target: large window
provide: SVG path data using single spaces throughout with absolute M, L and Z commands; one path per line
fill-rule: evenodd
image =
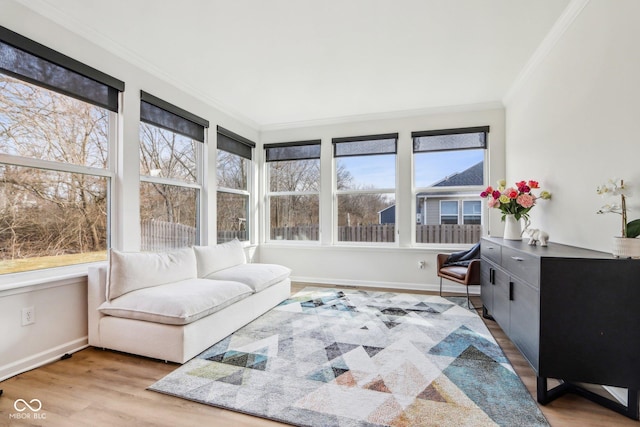
M 484 187 L 485 166 L 485 157 L 489 127 L 468 128 L 412 132 L 413 142 L 414 194 L 416 202 L 416 243 L 476 243 L 481 235 L 481 206 L 479 194 Z
M 200 243 L 200 208 L 202 173 L 202 155 L 207 121 L 142 91 L 141 98 L 140 152 L 140 171 L 141 177 L 140 190 L 141 250 L 156 251 L 190 246 Z
M 397 133 L 333 139 L 335 164 L 335 175 L 337 207 L 337 242 L 395 242 L 395 202 Z
M 216 214 L 217 222 L 217 240 L 219 244 L 236 238 L 241 241 L 250 241 L 250 226 L 252 222 L 250 216 L 252 153 L 255 143 L 222 127 L 218 126 L 217 141 L 217 210 Z
M 269 225 L 269 240 L 319 240 L 319 201 L 320 179 L 320 140 L 293 142 L 281 144 L 265 144 L 265 154 L 267 165 L 267 180 L 269 187 L 267 198 Z
M 0 274 L 104 260 L 109 243 L 109 189 L 114 174 L 110 152 L 115 131 L 119 94 L 124 88 L 124 83 L 0 26 Z

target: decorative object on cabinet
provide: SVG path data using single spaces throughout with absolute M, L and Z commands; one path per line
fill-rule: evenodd
M 529 236 L 529 240 L 528 245 L 535 245 L 538 243 L 543 247 L 547 246 L 547 244 L 549 237 L 548 233 L 544 231 L 539 229 L 535 229 L 527 228 L 524 232 Z
M 491 237 L 481 239 L 481 296 L 484 314 L 490 314 L 531 365 L 537 376 L 537 400 L 544 405 L 567 393 L 575 393 L 636 420 L 640 419 L 639 400 L 640 392 L 640 335 L 629 331 L 629 325 L 640 325 L 640 312 L 636 307 L 640 294 L 637 278 L 640 274 L 640 261 L 631 259 L 614 259 L 607 253 L 552 243 L 545 247 Z M 626 388 L 628 394 L 626 406 L 598 395 L 582 387 L 582 383 Z M 548 390 L 547 381 L 550 377 L 561 381 L 559 386 Z
M 469 286 L 480 285 L 480 244 L 478 243 L 468 250 L 457 252 L 450 254 L 443 253 L 437 254 L 437 275 L 440 279 L 440 296 L 442 296 L 442 282 L 443 278 L 466 286 L 467 303 L 467 307 L 471 308 L 469 297 Z
M 611 179 L 606 183 L 597 187 L 596 191 L 599 195 L 607 197 L 620 197 L 620 204 L 615 203 L 608 203 L 602 206 L 597 212 L 598 214 L 613 213 L 621 215 L 621 235 L 613 237 L 612 253 L 615 257 L 622 258 L 640 258 L 640 239 L 636 239 L 640 234 L 640 218 L 627 223 L 627 214 L 626 199 L 629 195 L 628 186 L 624 185 L 624 180 Z
M 501 219 L 505 224 L 504 238 L 508 240 L 521 240 L 523 231 L 520 222 L 521 218 L 525 220 L 525 229 L 529 226 L 529 212 L 536 203 L 538 199 L 546 200 L 551 198 L 551 194 L 547 191 L 541 191 L 538 197 L 533 192 L 534 189 L 539 189 L 539 182 L 533 180 L 516 182 L 514 187 L 506 187 L 506 180 L 499 180 L 496 188 L 488 186 L 484 191 L 480 193 L 480 197 L 487 199 L 487 205 L 491 208 L 499 209 L 502 213 Z

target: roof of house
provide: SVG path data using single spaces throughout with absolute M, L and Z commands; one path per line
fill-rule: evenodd
M 479 186 L 483 185 L 483 161 L 476 164 L 461 172 L 456 173 L 441 180 L 432 185 L 432 187 L 440 187 L 463 186 Z

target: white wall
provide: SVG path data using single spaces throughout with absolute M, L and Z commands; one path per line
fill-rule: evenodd
M 640 57 L 638 53 L 640 2 L 636 0 L 591 0 L 549 53 L 519 89 L 506 102 L 507 139 L 506 160 L 507 178 L 511 181 L 534 178 L 553 193 L 553 199 L 534 208 L 531 215 L 533 223 L 548 231 L 553 241 L 610 252 L 612 236 L 620 234 L 620 217 L 616 215 L 595 215 L 596 210 L 605 202 L 594 193 L 596 186 L 612 177 L 622 178 L 635 188 L 634 197 L 629 199 L 630 219 L 640 218 L 640 139 L 638 131 L 640 116 Z
M 504 110 L 500 108 L 478 108 L 473 109 L 424 114 L 410 117 L 353 121 L 330 125 L 311 125 L 297 128 L 262 131 L 261 143 L 272 143 L 316 139 L 322 139 L 321 199 L 320 216 L 322 234 L 321 241 L 314 245 L 289 244 L 277 242 L 264 244 L 264 234 L 259 249 L 259 258 L 261 262 L 280 263 L 292 267 L 294 280 L 309 282 L 392 287 L 415 289 L 437 289 L 438 280 L 435 270 L 435 254 L 439 251 L 461 249 L 460 247 L 422 248 L 412 247 L 412 234 L 411 225 L 415 220 L 412 191 L 413 174 L 412 169 L 412 131 L 455 128 L 490 125 L 488 159 L 489 170 L 488 183 L 504 177 Z M 399 233 L 396 247 L 371 247 L 347 245 L 332 245 L 331 232 L 334 226 L 332 206 L 332 138 L 340 137 L 388 133 L 399 132 L 397 163 L 397 217 L 399 221 Z M 489 218 L 487 231 L 494 230 L 494 234 L 502 234 L 502 228 L 498 215 L 492 213 Z M 426 269 L 418 269 L 418 261 L 426 261 Z M 453 285 L 450 289 L 465 292 L 460 286 Z
M 256 141 L 259 135 L 257 130 L 200 101 L 172 85 L 125 61 L 11 0 L 0 0 L 0 25 L 10 29 L 123 81 L 126 85 L 122 103 L 119 127 L 120 139 L 117 173 L 115 185 L 117 198 L 113 201 L 112 218 L 112 247 L 123 250 L 138 250 L 140 241 L 138 184 L 139 180 L 139 160 L 138 141 L 139 119 L 139 94 L 141 89 L 210 121 L 211 126 L 208 133 L 209 147 L 205 161 L 209 170 L 215 171 L 216 124 Z M 86 309 L 86 273 L 78 273 L 82 267 L 25 274 L 0 276 L 0 380 L 19 372 L 83 347 L 87 342 Z M 208 198 L 208 189 L 214 189 L 215 173 L 209 173 L 203 200 L 207 209 L 203 216 L 208 221 L 204 226 L 206 233 L 203 242 L 215 242 L 215 190 Z M 36 307 L 36 324 L 20 327 L 21 309 L 31 305 Z M 76 279 L 57 279 L 67 276 L 72 270 Z M 23 287 L 28 281 L 32 286 Z

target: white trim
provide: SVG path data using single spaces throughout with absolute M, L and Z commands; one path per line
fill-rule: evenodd
M 102 265 L 105 261 L 100 262 L 80 264 L 70 266 L 58 267 L 16 273 L 12 273 L 0 275 L 0 297 L 57 287 L 74 284 L 81 280 L 86 280 L 89 266 Z
M 571 1 L 560 16 L 547 35 L 540 44 L 518 75 L 502 99 L 502 104 L 508 105 L 513 97 L 520 89 L 533 73 L 547 57 L 564 34 L 586 6 L 590 0 L 571 0 Z
M 355 122 L 376 121 L 399 119 L 429 115 L 457 113 L 485 111 L 499 109 L 503 109 L 504 105 L 500 100 L 490 102 L 471 104 L 448 106 L 429 107 L 414 109 L 352 115 L 283 123 L 264 124 L 258 128 L 261 132 L 265 132 L 310 127 L 336 125 Z
M 603 388 L 624 406 L 628 406 L 628 393 L 627 389 L 617 387 L 609 386 L 604 385 Z
M 110 178 L 112 178 L 115 174 L 108 169 L 98 168 L 61 162 L 38 159 L 0 153 L 0 163 L 13 165 L 21 167 L 41 169 L 69 173 L 73 173 Z M 111 144 L 111 140 L 109 140 L 107 144 Z
M 58 346 L 30 356 L 24 358 L 0 367 L 0 382 L 17 375 L 42 366 L 60 359 L 63 355 L 77 352 L 88 347 L 88 336 L 83 337 Z
M 168 73 L 160 68 L 145 60 L 138 54 L 101 33 L 93 29 L 82 21 L 72 17 L 46 1 L 40 0 L 15 0 L 19 3 L 35 12 L 60 25 L 69 31 L 95 44 L 139 68 L 213 107 L 254 129 L 260 129 L 259 123 L 213 97 L 204 95 L 200 89 L 187 83 L 183 79 Z
M 140 175 L 140 182 L 144 182 L 181 187 L 194 189 L 201 190 L 202 186 L 198 183 L 194 183 L 168 178 L 156 177 L 152 177 L 144 175 Z
M 344 286 L 357 288 L 361 287 L 384 288 L 403 290 L 411 290 L 422 291 L 439 292 L 439 283 L 431 284 L 404 283 L 402 282 L 382 282 L 374 281 L 333 279 L 325 278 L 303 277 L 291 277 L 292 283 L 302 283 L 339 286 Z M 466 291 L 465 286 L 443 283 L 443 292 L 459 294 L 466 297 Z M 469 295 L 480 295 L 480 286 L 473 286 L 469 288 Z

